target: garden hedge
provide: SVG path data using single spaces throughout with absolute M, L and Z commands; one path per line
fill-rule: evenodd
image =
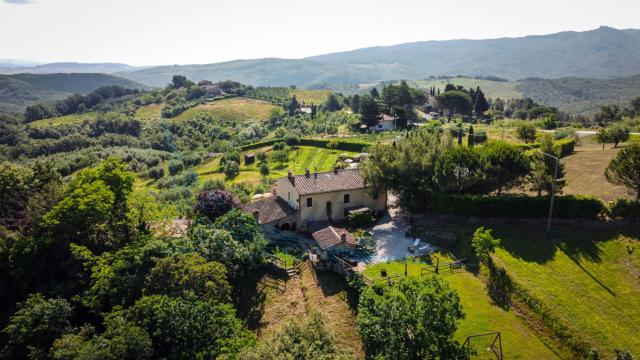
M 610 215 L 615 218 L 630 219 L 640 219 L 640 200 L 616 199 L 610 203 Z
M 331 142 L 335 144 L 334 149 L 345 151 L 362 152 L 367 147 L 371 145 L 370 143 L 362 141 L 356 140 L 328 139 L 323 139 L 301 138 L 299 145 L 302 146 L 310 146 L 327 148 L 327 144 Z M 273 145 L 277 142 L 283 142 L 285 138 L 278 138 L 245 145 L 240 147 L 240 152 Z
M 575 144 L 576 143 L 575 139 L 565 138 L 566 139 L 554 140 L 554 149 L 560 154 L 560 158 L 562 158 L 570 155 L 574 152 Z M 531 143 L 526 145 L 524 144 L 517 144 L 516 146 L 525 150 L 529 150 L 532 148 L 537 149 L 540 147 L 540 143 L 534 142 L 536 143 Z
M 548 216 L 549 206 L 549 198 L 545 196 L 492 196 L 470 195 L 454 195 L 438 193 L 433 193 L 431 198 L 432 210 L 435 214 L 451 214 L 482 217 L 523 218 L 544 218 Z M 602 201 L 593 197 L 565 195 L 555 197 L 553 214 L 555 218 L 595 218 L 600 214 L 606 212 L 606 207 Z

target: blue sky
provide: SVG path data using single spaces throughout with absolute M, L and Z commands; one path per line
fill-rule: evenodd
M 226 0 L 0 0 L 0 58 L 13 58 L 40 61 L 122 62 L 137 65 L 207 63 L 238 59 L 271 57 L 296 58 L 369 46 L 388 45 L 412 41 L 466 38 L 475 39 L 545 34 L 568 30 L 588 30 L 604 25 L 620 28 L 640 28 L 640 0 L 587 1 L 565 0 L 541 0 L 533 1 L 501 0 L 469 1 L 395 0 L 391 1 L 339 0 L 308 1 L 304 0 Z

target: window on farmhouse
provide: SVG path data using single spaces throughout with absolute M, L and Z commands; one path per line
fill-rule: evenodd
M 312 207 L 312 198 L 310 197 L 308 197 L 306 201 L 307 203 L 307 207 Z
M 344 194 L 344 203 L 349 203 L 350 201 L 350 194 Z

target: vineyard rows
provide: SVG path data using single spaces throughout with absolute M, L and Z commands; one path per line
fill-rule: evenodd
M 279 104 L 287 103 L 295 95 L 298 102 L 302 105 L 320 105 L 326 102 L 327 99 L 332 92 L 328 90 L 293 89 L 280 87 L 258 87 L 248 92 L 248 96 L 263 100 L 270 101 Z

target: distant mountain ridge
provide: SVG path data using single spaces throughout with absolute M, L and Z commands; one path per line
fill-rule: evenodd
M 23 112 L 25 107 L 34 103 L 42 101 L 52 101 L 60 99 L 75 93 L 86 94 L 102 86 L 116 85 L 128 88 L 146 89 L 145 86 L 127 79 L 105 74 L 18 74 L 14 75 L 0 75 L 0 112 L 6 112 L 19 113 Z
M 128 72 L 142 69 L 144 67 L 136 67 L 120 63 L 89 63 L 67 62 L 63 62 L 29 65 L 20 65 L 19 63 L 7 62 L 4 63 L 0 60 L 0 74 L 8 75 L 25 73 L 36 74 L 71 73 L 97 73 L 112 74 L 118 72 Z
M 389 46 L 373 47 L 296 59 L 271 58 L 229 61 L 220 63 L 189 65 L 171 65 L 140 68 L 122 64 L 97 64 L 59 63 L 22 67 L 0 68 L 0 73 L 95 72 L 115 74 L 149 86 L 157 87 L 166 85 L 174 74 L 184 75 L 195 81 L 204 80 L 220 81 L 230 79 L 257 86 L 284 86 L 293 85 L 304 87 L 325 83 L 357 84 L 402 79 L 422 79 L 429 76 L 464 74 L 470 76 L 496 76 L 512 80 L 534 77 L 539 78 L 558 78 L 571 77 L 604 79 L 617 78 L 640 74 L 640 30 L 632 29 L 620 30 L 608 27 L 601 27 L 594 30 L 579 32 L 569 31 L 556 34 L 482 40 L 455 40 L 415 42 Z

